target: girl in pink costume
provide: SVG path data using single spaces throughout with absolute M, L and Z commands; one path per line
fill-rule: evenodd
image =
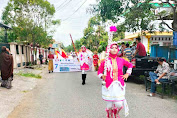
M 88 60 L 89 62 L 88 58 L 89 60 L 90 57 L 88 53 L 86 51 L 86 47 L 83 45 L 81 48 L 82 52 L 78 55 L 79 61 L 80 59 L 80 65 L 81 63 L 80 67 L 81 65 L 82 77 L 82 85 L 85 85 L 86 76 L 86 72 L 85 71 L 89 70 Z
M 124 60 L 124 59 L 117 57 L 118 51 L 119 51 L 118 47 L 116 43 L 109 44 L 111 45 L 107 47 L 107 52 L 109 47 L 110 51 L 109 52 L 109 57 L 103 61 L 102 61 L 98 71 L 98 77 L 104 81 L 105 81 L 102 87 L 102 96 L 103 100 L 107 101 L 107 106 L 106 110 L 107 114 L 107 118 L 113 118 L 113 114 L 115 118 L 120 118 L 119 115 L 120 110 L 124 107 L 125 111 L 125 116 L 128 116 L 129 113 L 127 112 L 129 111 L 127 103 L 125 97 L 125 86 L 124 80 L 128 80 L 127 79 L 129 76 L 131 74 L 133 65 L 127 61 Z M 127 71 L 125 75 L 123 75 L 122 68 L 123 70 L 123 66 L 124 66 L 128 67 Z M 103 76 L 104 68 L 106 67 L 106 77 L 104 74 Z M 106 66 L 105 65 L 106 63 Z

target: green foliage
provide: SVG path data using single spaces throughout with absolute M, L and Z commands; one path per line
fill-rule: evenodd
M 93 5 L 91 11 L 92 9 L 92 13 L 93 13 L 99 16 L 99 17 L 103 22 L 107 22 L 109 20 L 116 23 L 118 22 L 120 18 L 124 18 L 124 22 L 118 26 L 124 28 L 119 30 L 121 30 L 134 32 L 139 31 L 143 32 L 148 31 L 151 33 L 153 33 L 158 29 L 155 29 L 155 24 L 152 24 L 152 21 L 156 20 L 163 20 L 159 28 L 160 28 L 162 32 L 164 29 L 164 25 L 168 26 L 168 28 L 172 30 L 177 31 L 177 15 L 176 8 L 177 10 L 177 5 L 172 5 L 169 1 L 170 0 L 163 1 L 161 4 L 159 3 L 158 7 L 168 6 L 169 8 L 169 5 L 172 9 L 170 14 L 166 12 L 164 14 L 164 11 L 158 14 L 155 14 L 155 9 L 157 9 L 156 6 L 150 3 L 153 0 L 145 0 L 142 2 L 141 2 L 138 0 L 120 0 L 122 1 L 116 0 L 100 0 L 97 5 Z M 171 27 L 163 21 L 164 20 L 168 19 L 173 20 L 172 27 Z M 173 1 L 176 3 L 174 4 L 177 4 L 177 1 Z
M 4 31 L 0 29 L 0 42 L 2 42 L 4 38 Z
M 88 25 L 86 29 L 85 27 L 83 34 L 84 32 L 84 36 L 79 40 L 77 40 L 76 39 L 75 44 L 76 49 L 78 52 L 82 45 L 83 45 L 87 46 L 85 47 L 91 50 L 92 51 L 97 51 L 99 50 L 100 52 L 106 49 L 108 38 L 107 32 L 105 31 L 105 27 L 103 26 L 101 26 L 100 22 L 101 22 L 98 16 L 96 16 L 92 17 L 88 22 Z M 74 51 L 74 50 L 72 45 L 68 46 L 65 49 L 67 52 Z M 116 37 L 115 38 L 116 40 Z M 105 42 L 107 43 L 104 43 Z
M 67 52 L 69 52 L 73 51 L 74 53 L 74 50 L 73 45 L 70 45 L 66 47 L 63 49 Z
M 52 36 L 50 36 L 52 31 L 49 30 L 50 27 L 52 30 L 51 26 L 58 25 L 60 24 L 60 20 L 54 20 L 52 19 L 54 15 L 55 11 L 55 10 L 54 6 L 49 3 L 48 1 L 44 0 L 10 0 L 5 8 L 3 12 L 2 19 L 3 23 L 4 23 L 12 27 L 13 29 L 8 35 L 9 42 L 13 42 L 14 41 L 19 42 L 17 41 L 24 42 L 33 43 L 35 47 L 35 44 L 39 44 L 42 47 L 48 47 L 49 44 L 52 43 Z
M 76 40 L 75 43 L 75 47 L 78 52 L 79 50 L 80 49 L 82 45 L 80 40 Z
M 131 32 L 142 31 L 151 31 L 155 30 L 154 28 L 154 24 L 150 25 L 151 22 L 155 20 L 155 16 L 153 11 L 154 7 L 150 4 L 148 3 L 151 1 L 147 0 L 146 1 L 140 4 L 140 3 L 133 4 L 135 5 L 129 9 L 129 12 L 125 13 L 124 17 L 125 19 L 124 23 L 121 25 L 125 26 L 127 31 L 133 31 Z
M 107 42 L 109 41 L 102 41 L 101 40 L 100 45 L 98 48 L 98 52 L 101 53 L 102 51 L 106 51 L 106 48 L 108 43 Z
M 55 25 L 60 25 L 61 21 L 60 23 L 60 20 L 52 20 L 52 24 Z
M 98 4 L 98 5 L 93 6 L 93 12 L 97 12 L 95 13 L 99 14 L 100 17 L 102 21 L 106 22 L 108 20 L 112 20 L 113 22 L 117 22 L 119 20 L 117 16 L 121 15 L 124 10 L 125 9 L 121 6 L 124 6 L 125 0 L 120 1 L 118 0 L 101 0 Z

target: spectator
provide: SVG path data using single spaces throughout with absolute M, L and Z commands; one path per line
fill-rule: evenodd
M 42 59 L 43 61 L 43 56 L 41 52 L 40 52 L 39 56 L 40 64 L 42 65 L 43 64 Z
M 121 54 L 118 55 L 118 57 L 122 57 L 123 55 L 123 53 L 126 47 L 124 42 L 122 42 L 121 45 L 121 51 L 120 49 L 121 53 Z
M 1 76 L 2 80 L 1 87 L 6 87 L 4 88 L 10 89 L 12 87 L 11 82 L 13 79 L 13 59 L 12 55 L 9 50 L 9 49 L 4 46 L 2 48 L 2 52 L 0 56 L 0 64 Z
M 136 42 L 134 42 L 131 48 L 132 50 L 133 55 L 136 51 Z
M 167 63 L 161 58 L 157 58 L 157 61 L 159 64 L 156 71 L 155 72 L 151 72 L 149 73 L 151 80 L 151 92 L 149 96 L 151 96 L 149 97 L 155 96 L 156 88 L 156 84 L 160 84 L 160 82 L 163 82 L 168 81 L 169 76 L 170 72 L 170 68 L 168 63 Z
M 130 48 L 128 43 L 127 42 L 126 47 L 124 50 L 124 54 L 123 52 L 124 57 L 125 57 L 129 59 L 130 62 L 132 58 L 132 52 L 131 48 Z
M 48 68 L 49 74 L 52 70 L 53 73 L 53 62 L 54 56 L 51 52 L 50 50 L 48 57 L 49 61 Z
M 136 38 L 136 41 L 137 45 L 136 50 L 134 54 L 135 57 L 141 58 L 146 56 L 146 52 L 145 47 L 141 42 L 141 39 L 140 38 Z
M 98 69 L 98 62 L 99 58 L 96 51 L 95 50 L 93 57 L 93 62 L 95 70 L 96 72 Z

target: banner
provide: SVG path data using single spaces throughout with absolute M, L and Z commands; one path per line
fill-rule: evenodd
M 54 59 L 53 62 L 54 68 L 54 72 L 70 72 L 81 71 L 80 68 L 80 61 L 79 63 L 77 59 Z

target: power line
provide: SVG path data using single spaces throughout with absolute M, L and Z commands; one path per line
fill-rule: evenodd
M 57 9 L 61 7 L 66 1 L 64 0 L 64 2 L 57 7 L 56 10 L 57 12 Z
M 59 12 L 63 14 L 59 16 L 66 16 L 66 13 L 64 12 L 62 12 L 66 10 L 67 9 L 62 9 L 62 11 L 61 10 L 59 10 L 57 11 L 56 9 L 56 12 L 61 11 Z M 70 6 L 75 6 L 82 2 L 84 0 L 81 0 L 79 1 L 75 4 L 70 4 Z M 68 0 L 66 0 L 66 1 L 67 1 Z M 68 3 L 68 5 L 69 5 L 69 4 Z M 65 6 L 65 8 L 66 8 L 66 7 Z
M 88 0 L 85 0 L 81 5 L 81 7 L 80 5 L 78 9 L 74 11 L 74 13 L 70 15 L 70 16 L 63 20 L 64 21 L 65 21 L 71 17 L 83 6 L 87 1 Z
M 56 12 L 63 10 L 61 9 L 63 8 L 67 6 L 72 0 L 70 0 L 66 3 L 66 0 L 65 2 L 66 4 L 65 3 L 62 7 L 61 5 L 61 8 L 59 8 Z

